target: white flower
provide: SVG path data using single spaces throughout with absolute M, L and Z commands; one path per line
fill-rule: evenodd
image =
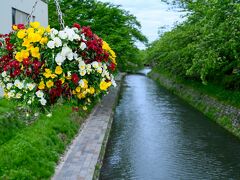
M 58 30 L 57 30 L 53 28 L 52 27 L 51 32 L 53 35 L 57 35 L 58 34 Z
M 33 101 L 29 100 L 28 99 L 27 104 L 32 104 L 32 102 Z
M 54 41 L 50 41 L 47 43 L 47 47 L 51 49 L 52 49 L 56 46 L 54 44 L 56 43 Z
M 78 60 L 76 59 L 78 59 L 78 55 L 75 51 L 73 54 L 74 59 Z
M 59 31 L 59 32 L 58 36 L 62 39 L 66 39 L 67 37 L 67 35 L 65 31 Z
M 10 78 L 8 76 L 3 79 L 5 83 L 6 82 L 10 81 Z
M 49 113 L 45 116 L 49 117 L 52 117 L 52 113 Z
M 71 76 L 71 71 L 68 71 L 67 74 L 67 76 Z
M 53 39 L 55 47 L 59 47 L 62 46 L 62 42 L 60 38 L 56 37 Z
M 113 86 L 116 87 L 117 85 L 114 79 L 114 77 L 115 76 L 111 75 L 111 81 Z
M 68 39 L 69 41 L 73 41 L 76 33 L 75 33 L 73 29 L 71 29 L 68 27 L 66 27 L 65 29 L 66 35 L 67 33 Z
M 66 57 L 61 55 L 61 53 L 58 53 L 55 58 L 56 63 L 60 66 L 61 66 L 64 61 L 66 58 Z
M 86 41 L 85 35 L 83 34 L 81 34 L 81 37 L 83 41 Z
M 17 93 L 16 96 L 17 99 L 19 99 L 23 96 L 22 95 L 21 93 Z
M 36 96 L 39 98 L 43 98 L 44 94 L 41 90 L 39 90 L 36 92 Z
M 86 74 L 86 70 L 81 70 L 80 73 L 81 76 L 84 76 Z
M 30 83 L 29 83 L 26 85 L 29 90 L 32 91 L 34 89 L 35 85 L 36 84 Z
M 80 41 L 81 39 L 81 37 L 77 34 L 75 33 L 73 38 L 76 40 Z
M 44 98 L 42 98 L 38 101 L 40 101 L 41 105 L 45 106 L 47 102 Z
M 86 67 L 87 73 L 90 74 L 92 72 L 91 65 L 92 64 L 87 64 Z
M 79 86 L 82 88 L 84 88 L 85 84 L 83 80 L 81 79 L 79 82 Z
M 101 69 L 103 68 L 99 67 L 98 66 L 97 71 L 100 75 L 101 74 L 103 70 Z
M 81 42 L 80 47 L 81 51 L 82 50 L 86 49 L 87 46 L 86 45 L 84 42 Z
M 21 83 L 18 79 L 14 81 L 14 84 L 17 88 L 22 89 L 24 86 L 22 82 Z
M 12 88 L 13 84 L 11 83 L 7 83 L 7 89 L 10 90 Z
M 80 61 L 79 64 L 79 69 L 81 70 L 85 70 L 86 66 L 85 62 L 84 61 Z
M 67 55 L 67 59 L 69 60 L 73 60 L 73 56 L 74 56 L 72 52 L 69 52 Z
M 76 59 L 78 62 L 83 61 L 82 57 L 79 57 Z
M 8 97 L 11 98 L 15 96 L 15 90 L 11 90 L 8 94 Z
M 107 69 L 107 65 L 105 64 L 104 63 L 103 67 L 106 71 Z
M 61 55 L 66 57 L 68 53 L 72 52 L 72 50 L 66 45 L 68 44 L 64 44 L 63 49 L 62 47 Z
M 96 69 L 100 66 L 99 65 L 97 61 L 93 61 L 95 62 L 92 62 L 92 66 Z
M 3 76 L 1 77 L 6 77 L 7 76 L 6 71 L 3 71 L 1 75 Z

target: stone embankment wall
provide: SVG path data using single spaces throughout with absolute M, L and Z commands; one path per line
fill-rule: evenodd
M 173 79 L 170 79 L 164 75 L 158 73 L 152 72 L 148 76 L 155 80 L 163 86 L 187 102 L 207 116 L 212 120 L 213 120 L 232 133 L 240 138 L 240 109 L 224 103 L 197 90 L 183 84 L 177 82 Z

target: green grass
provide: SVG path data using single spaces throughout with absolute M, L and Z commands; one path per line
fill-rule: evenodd
M 240 93 L 239 91 L 235 91 L 227 90 L 222 87 L 221 86 L 209 83 L 206 85 L 200 82 L 191 80 L 185 80 L 181 78 L 176 77 L 169 73 L 168 72 L 157 69 L 158 70 L 154 69 L 153 72 L 159 73 L 171 78 L 172 79 L 176 80 L 175 81 L 183 84 L 200 92 L 201 93 L 208 95 L 215 98 L 216 99 L 227 104 L 240 108 Z
M 13 118 L 9 121 L 3 117 L 0 119 L 1 125 L 0 142 L 2 142 L 0 145 L 0 179 L 48 179 L 53 175 L 56 164 L 58 161 L 60 156 L 64 151 L 66 147 L 71 141 L 78 131 L 84 118 L 87 114 L 87 112 L 81 112 L 81 114 L 72 111 L 72 105 L 61 105 L 57 104 L 53 109 L 52 117 L 46 117 L 46 114 L 41 114 L 39 118 L 33 123 L 29 125 L 25 125 L 21 120 Z M 21 115 L 22 112 L 16 112 L 15 109 L 16 105 L 5 100 L 0 100 L 0 113 L 2 114 L 7 113 L 12 111 Z M 4 127 L 2 126 L 8 124 L 8 126 Z M 3 134 L 5 133 L 9 134 L 6 136 Z

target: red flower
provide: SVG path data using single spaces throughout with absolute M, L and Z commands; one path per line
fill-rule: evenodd
M 77 74 L 75 73 L 73 74 L 72 75 L 72 81 L 75 85 L 76 84 L 79 82 L 79 78 Z
M 13 73 L 13 76 L 17 76 L 21 73 L 20 69 L 16 69 Z
M 82 27 L 77 23 L 74 23 L 73 26 L 73 27 L 77 27 L 75 28 L 79 29 Z
M 58 87 L 56 88 L 61 88 L 62 83 L 61 80 L 59 80 L 55 82 L 55 85 Z
M 6 47 L 8 51 L 11 51 L 13 48 L 14 47 L 10 44 L 9 43 Z
M 82 33 L 86 34 L 84 35 L 90 38 L 94 37 L 93 36 L 93 34 L 90 28 L 91 27 L 84 27 L 86 26 L 82 27 Z
M 111 62 L 109 66 L 107 67 L 111 70 L 114 71 L 116 67 L 116 65 L 115 64 Z
M 15 68 L 19 68 L 20 67 L 20 63 L 17 61 L 15 60 L 11 62 L 11 66 Z
M 29 76 L 32 74 L 32 69 L 28 68 L 26 71 L 26 75 Z
M 19 24 L 17 25 L 18 29 L 25 29 L 25 28 L 24 24 Z
M 30 64 L 29 58 L 25 58 L 24 60 L 23 58 L 23 64 L 26 66 Z
M 42 63 L 40 61 L 36 60 L 33 61 L 33 66 L 35 70 L 39 69 L 41 67 Z

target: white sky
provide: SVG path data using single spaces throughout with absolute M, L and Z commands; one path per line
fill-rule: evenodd
M 185 13 L 175 11 L 170 9 L 171 7 L 160 1 L 162 0 L 100 0 L 98 1 L 106 2 L 110 2 L 116 5 L 121 5 L 124 10 L 130 11 L 131 14 L 135 15 L 140 22 L 142 26 L 141 32 L 145 35 L 146 35 L 150 43 L 158 38 L 158 31 L 159 27 L 166 26 L 167 26 L 169 30 L 174 24 L 177 21 L 181 22 L 184 19 L 180 17 Z M 141 49 L 145 48 L 142 44 L 138 43 L 137 42 L 137 46 Z

